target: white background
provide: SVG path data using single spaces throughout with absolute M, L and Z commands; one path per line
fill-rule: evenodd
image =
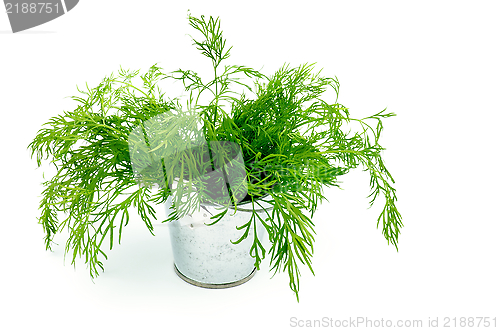
M 265 1 L 232 2 L 86 0 L 55 21 L 12 35 L 6 13 L 0 13 L 0 94 L 2 162 L 0 249 L 0 330 L 174 330 L 214 329 L 225 330 L 290 330 L 290 318 L 339 320 L 361 317 L 377 320 L 406 320 L 438 318 L 441 327 L 445 317 L 495 317 L 500 328 L 499 246 L 500 220 L 498 209 L 500 179 L 498 169 L 500 92 L 500 3 L 496 1 L 327 1 L 283 2 Z M 341 85 L 340 102 L 349 107 L 353 117 L 363 117 L 387 108 L 399 116 L 386 120 L 383 141 L 386 164 L 396 180 L 399 207 L 404 223 L 399 252 L 387 244 L 376 224 L 380 205 L 367 210 L 369 189 L 367 172 L 355 171 L 342 178 L 344 190 L 330 189 L 315 218 L 317 237 L 313 264 L 316 276 L 302 268 L 300 303 L 296 301 L 284 273 L 271 279 L 267 266 L 245 285 L 227 290 L 206 290 L 189 285 L 175 276 L 167 228 L 159 225 L 154 238 L 136 216 L 126 228 L 122 245 L 114 248 L 105 264 L 106 271 L 93 283 L 84 264 L 63 266 L 64 234 L 59 235 L 54 253 L 44 251 L 42 227 L 36 221 L 43 172 L 25 149 L 43 123 L 75 105 L 66 97 L 77 94 L 76 86 L 93 85 L 120 67 L 145 70 L 156 62 L 167 71 L 183 68 L 202 71 L 211 65 L 190 43 L 187 9 L 194 15 L 220 16 L 228 43 L 234 47 L 228 63 L 249 65 L 270 74 L 285 62 L 295 65 L 315 61 L 325 76 L 337 76 Z

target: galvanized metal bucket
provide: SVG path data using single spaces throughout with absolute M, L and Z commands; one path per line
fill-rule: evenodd
M 254 265 L 255 259 L 250 256 L 250 250 L 254 237 L 253 224 L 247 238 L 237 244 L 232 243 L 240 238 L 245 230 L 237 230 L 237 226 L 241 226 L 249 221 L 252 215 L 251 204 L 246 205 L 242 205 L 236 210 L 230 209 L 222 219 L 212 226 L 205 225 L 214 222 L 209 218 L 221 212 L 220 207 L 215 205 L 202 205 L 199 210 L 180 219 L 168 223 L 174 258 L 174 268 L 179 277 L 191 284 L 207 288 L 225 288 L 239 285 L 251 279 L 255 273 L 256 269 Z M 257 220 L 257 237 L 261 238 L 265 230 L 261 223 Z M 165 203 L 167 215 L 171 214 L 171 197 Z M 267 217 L 265 209 L 257 209 L 263 220 Z M 271 206 L 264 202 L 263 207 L 270 211 Z

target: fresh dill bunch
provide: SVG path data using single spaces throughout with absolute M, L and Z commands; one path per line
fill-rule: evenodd
M 230 142 L 241 148 L 246 188 L 230 186 L 231 203 L 236 207 L 244 202 L 253 211 L 250 221 L 241 227 L 241 237 L 234 244 L 246 239 L 251 228 L 256 229 L 259 222 L 265 228 L 271 245 L 267 252 L 259 237 L 254 236 L 250 253 L 257 269 L 268 253 L 273 272 L 288 272 L 290 287 L 298 300 L 300 271 L 298 266 L 306 265 L 313 274 L 312 261 L 315 231 L 312 217 L 324 198 L 323 187 L 338 186 L 338 177 L 360 166 L 370 174 L 370 206 L 380 197 L 386 201 L 377 220 L 386 241 L 396 247 L 403 221 L 395 205 L 397 199 L 393 178 L 384 164 L 381 153 L 384 149 L 379 142 L 384 119 L 396 115 L 385 110 L 363 119 L 352 118 L 347 107 L 338 103 L 339 85 L 337 78 L 322 77 L 311 63 L 293 67 L 286 64 L 270 76 L 245 66 L 224 64 L 230 56 L 231 47 L 227 47 L 218 18 L 188 15 L 188 22 L 202 38 L 193 38 L 193 45 L 211 62 L 214 78 L 205 82 L 194 71 L 179 69 L 167 74 L 155 64 L 145 73 L 120 69 L 117 75 L 106 77 L 96 87 L 79 90 L 80 95 L 73 97 L 77 108 L 50 119 L 39 131 L 28 147 L 39 165 L 46 158 L 57 168 L 56 175 L 43 183 L 39 222 L 44 228 L 46 249 L 51 249 L 54 235 L 66 229 L 70 232 L 64 251 L 71 254 L 74 265 L 78 257 L 84 257 L 93 278 L 103 269 L 102 257 L 106 258 L 103 243 L 112 249 L 115 242 L 120 243 L 123 229 L 129 222 L 131 208 L 136 210 L 150 232 L 154 234 L 152 221 L 157 219 L 154 206 L 176 196 L 171 187 L 174 167 L 169 168 L 161 148 L 167 146 L 166 138 L 151 136 L 142 144 L 131 145 L 135 130 L 141 132 L 156 119 L 163 118 L 178 126 L 192 119 L 187 113 L 195 113 L 201 127 L 200 136 L 207 142 Z M 184 155 L 173 155 L 175 166 L 180 168 L 179 177 L 193 187 L 203 187 L 204 182 L 198 179 L 206 160 L 192 152 Z M 180 81 L 188 94 L 187 98 L 167 98 L 160 88 L 161 80 Z M 151 155 L 150 144 L 159 139 L 157 163 L 144 157 L 139 173 L 131 160 L 139 154 Z M 264 215 L 257 213 L 264 200 L 272 206 Z M 324 100 L 323 95 L 332 90 L 337 94 L 334 102 Z M 168 136 L 170 140 L 181 146 L 185 139 L 181 136 Z M 361 130 L 353 133 L 345 128 L 352 123 L 358 123 Z M 229 210 L 227 204 L 225 210 L 213 217 L 213 225 Z M 210 102 L 201 104 L 202 96 L 209 95 Z M 173 213 L 167 221 L 179 218 L 180 214 Z M 245 191 L 243 199 L 233 198 Z M 245 92 L 235 92 L 235 88 L 243 88 Z

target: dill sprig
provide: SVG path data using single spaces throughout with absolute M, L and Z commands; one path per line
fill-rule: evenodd
M 120 244 L 123 228 L 128 224 L 131 209 L 136 209 L 149 231 L 154 234 L 152 221 L 156 219 L 154 205 L 165 202 L 173 193 L 168 185 L 153 185 L 159 178 L 166 183 L 169 179 L 165 165 L 150 168 L 139 179 L 133 169 L 129 148 L 129 139 L 135 128 L 144 126 L 147 121 L 161 114 L 170 114 L 181 121 L 182 109 L 194 111 L 202 121 L 205 141 L 226 141 L 238 144 L 242 151 L 247 184 L 245 202 L 252 206 L 251 220 L 239 228 L 242 234 L 236 244 L 246 239 L 252 226 L 255 232 L 258 222 L 265 227 L 271 246 L 268 252 L 255 234 L 249 254 L 255 259 L 255 265 L 258 269 L 267 252 L 270 256 L 271 271 L 288 273 L 290 286 L 298 300 L 300 271 L 298 266 L 305 265 L 314 274 L 312 263 L 315 230 L 312 218 L 319 204 L 324 200 L 323 188 L 338 185 L 337 178 L 360 166 L 370 174 L 370 207 L 380 197 L 386 200 L 377 222 L 387 242 L 397 247 L 402 221 L 395 204 L 397 199 L 393 178 L 385 166 L 380 153 L 385 149 L 379 144 L 383 119 L 396 115 L 385 110 L 363 119 L 351 118 L 348 108 L 337 102 L 340 84 L 336 78 L 322 77 L 312 63 L 294 67 L 286 64 L 269 77 L 254 69 L 239 65 L 222 65 L 230 56 L 231 47 L 227 47 L 218 18 L 188 15 L 189 24 L 202 38 L 193 38 L 193 45 L 212 62 L 214 78 L 205 82 L 194 71 L 178 69 L 167 74 L 155 64 L 145 73 L 120 69 L 117 74 L 105 78 L 94 88 L 79 89 L 80 95 L 72 97 L 77 105 L 75 109 L 49 119 L 28 147 L 40 166 L 43 159 L 48 159 L 57 169 L 56 175 L 43 183 L 39 222 L 45 231 L 46 248 L 51 249 L 54 235 L 66 229 L 70 232 L 64 253 L 71 253 L 73 265 L 78 257 L 84 257 L 93 279 L 103 268 L 102 257 L 107 258 L 102 245 L 106 242 L 111 250 L 116 240 Z M 167 98 L 158 85 L 164 79 L 180 80 L 188 94 L 187 99 Z M 333 103 L 322 99 L 327 90 L 333 90 L 337 96 Z M 263 200 L 272 206 L 263 216 L 255 210 L 261 209 Z M 345 128 L 357 123 L 361 129 L 353 133 Z M 215 224 L 227 211 L 227 207 L 213 218 Z M 208 94 L 211 101 L 203 105 L 201 96 Z M 228 187 L 233 195 L 241 188 Z M 167 221 L 180 217 L 176 212 Z M 194 185 L 200 183 L 188 176 Z M 245 92 L 235 92 L 235 86 Z M 232 202 L 237 208 L 238 204 L 233 198 Z

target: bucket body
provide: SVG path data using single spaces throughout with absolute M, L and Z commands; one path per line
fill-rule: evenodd
M 211 288 L 236 286 L 246 281 L 252 277 L 255 271 L 255 259 L 250 256 L 250 251 L 254 238 L 254 225 L 252 224 L 247 238 L 237 244 L 231 243 L 236 241 L 244 234 L 244 230 L 238 230 L 237 227 L 247 223 L 251 218 L 251 209 L 245 209 L 245 205 L 237 210 L 229 209 L 225 216 L 214 225 L 205 225 L 214 222 L 209 218 L 223 211 L 221 207 L 213 205 L 202 205 L 200 209 L 175 221 L 169 222 L 169 229 L 176 272 L 184 280 L 194 285 Z M 257 235 L 260 240 L 265 229 L 257 218 Z M 168 215 L 172 212 L 171 205 L 171 197 L 166 202 L 165 206 Z M 267 216 L 265 210 L 259 208 L 260 215 L 264 220 Z

